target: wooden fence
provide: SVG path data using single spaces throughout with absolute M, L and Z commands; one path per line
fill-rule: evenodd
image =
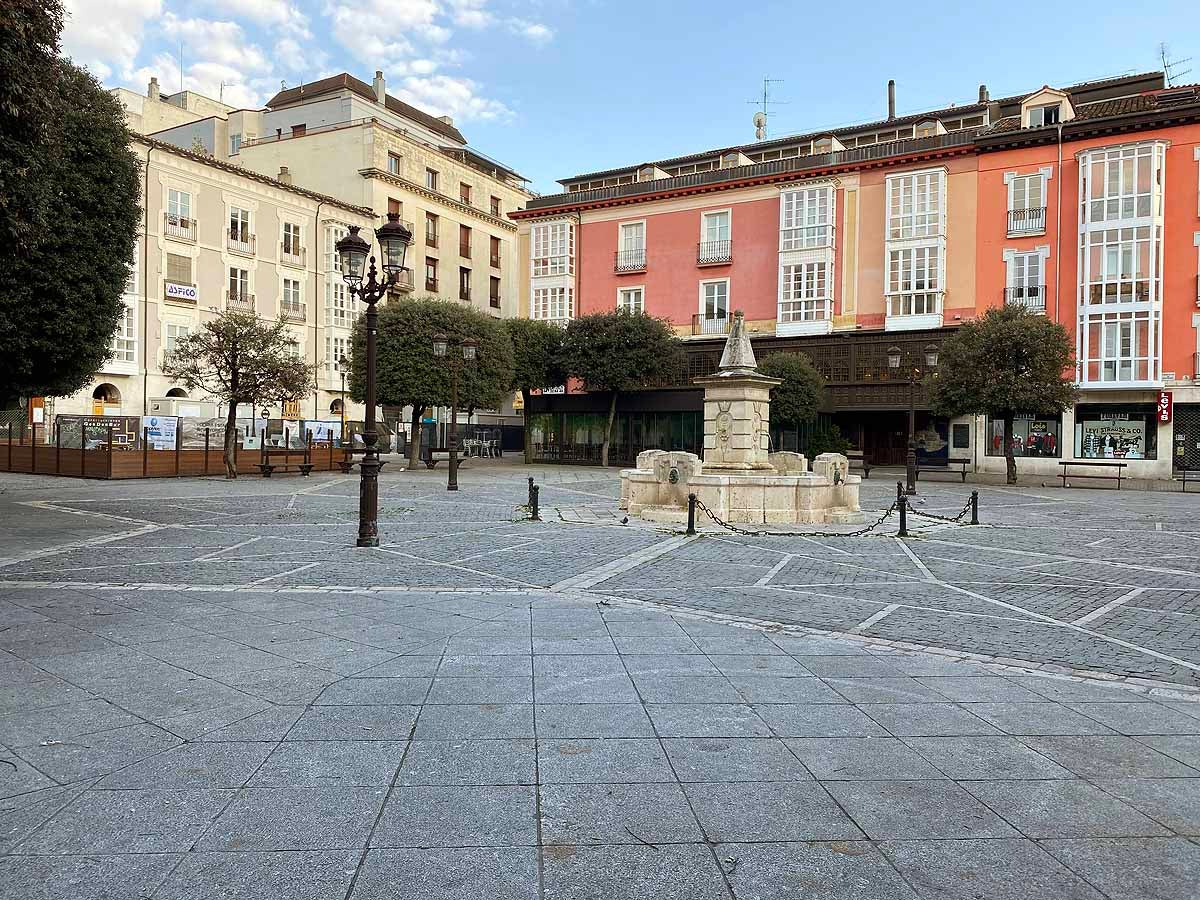
M 114 441 L 113 428 L 107 428 L 104 438 L 85 442 L 94 446 L 75 447 L 63 446 L 61 428 L 54 427 L 54 443 L 46 443 L 45 426 L 35 426 L 29 431 L 22 427 L 15 429 L 10 422 L 5 430 L 0 430 L 0 471 L 88 478 L 119 479 L 224 475 L 223 450 L 223 433 L 206 431 L 204 448 L 183 448 L 178 436 L 174 449 L 156 449 L 151 446 L 147 429 L 143 430 L 139 447 Z M 286 466 L 297 471 L 301 464 L 311 465 L 313 471 L 349 471 L 350 449 L 334 447 L 333 442 L 314 443 L 309 433 L 303 448 L 281 448 L 245 449 L 235 443 L 235 464 L 239 475 L 261 474 L 260 464 L 267 463 L 279 470 Z

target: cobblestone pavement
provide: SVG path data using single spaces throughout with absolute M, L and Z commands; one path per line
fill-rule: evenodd
M 868 537 L 740 536 L 710 528 L 695 538 L 621 519 L 614 472 L 477 464 L 463 471 L 460 494 L 444 491 L 444 472 L 384 471 L 380 549 L 355 549 L 356 481 L 341 477 L 99 483 L 0 475 L 0 895 L 4 900 L 508 898 L 611 898 L 888 900 L 895 898 L 1194 900 L 1200 862 L 1200 496 L 1085 490 L 979 488 L 982 528 L 958 527 L 919 514 L 956 515 L 971 486 L 923 482 L 909 540 L 896 538 L 894 517 Z M 879 475 L 863 486 L 864 509 L 883 511 L 895 490 Z M 526 521 L 525 475 L 542 484 L 543 523 Z

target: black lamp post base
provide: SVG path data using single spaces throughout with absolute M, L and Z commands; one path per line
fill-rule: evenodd
M 379 547 L 379 540 L 378 536 L 360 537 L 357 540 L 357 546 L 362 547 Z

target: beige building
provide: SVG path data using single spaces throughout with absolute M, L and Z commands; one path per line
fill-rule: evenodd
M 124 295 L 125 314 L 113 339 L 112 355 L 87 387 L 71 397 L 56 399 L 53 412 L 107 415 L 219 415 L 222 411 L 208 398 L 194 397 L 162 375 L 163 361 L 177 341 L 225 309 L 251 310 L 264 318 L 285 317 L 293 336 L 296 353 L 319 368 L 313 395 L 300 403 L 299 416 L 320 419 L 338 418 L 342 384 L 337 358 L 349 352 L 349 327 L 355 313 L 334 262 L 333 244 L 353 224 L 367 230 L 378 224 L 372 211 L 297 186 L 285 177 L 270 178 L 146 136 L 131 142 L 143 172 L 143 220 L 135 252 L 134 271 Z M 277 419 L 284 413 L 278 400 L 259 405 Z M 361 408 L 349 403 L 347 416 L 361 419 Z

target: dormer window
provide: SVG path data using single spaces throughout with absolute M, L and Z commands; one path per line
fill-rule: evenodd
M 1029 109 L 1029 127 L 1039 127 L 1057 124 L 1061 121 L 1061 105 L 1057 103 L 1045 105 L 1036 106 Z

